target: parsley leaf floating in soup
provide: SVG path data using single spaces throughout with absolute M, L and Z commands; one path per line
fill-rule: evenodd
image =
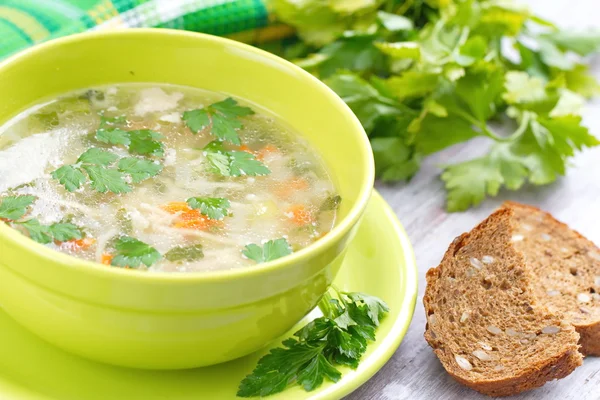
M 27 212 L 29 207 L 35 200 L 35 196 L 12 196 L 3 198 L 0 204 L 0 219 L 9 220 L 16 220 L 24 216 Z
M 205 149 L 207 159 L 212 169 L 216 172 L 224 176 L 238 177 L 243 175 L 250 176 L 258 176 L 271 174 L 271 170 L 258 160 L 253 154 L 243 151 L 228 151 L 216 149 L 213 145 L 212 147 L 207 146 Z
M 255 244 L 246 245 L 242 252 L 244 256 L 258 263 L 268 262 L 283 257 L 292 253 L 292 250 L 289 244 L 285 238 L 282 238 L 274 240 L 269 240 L 262 246 Z
M 161 254 L 156 249 L 145 243 L 137 239 L 130 237 L 122 237 L 116 240 L 115 246 L 116 254 L 112 259 L 112 265 L 122 267 L 137 268 L 143 264 L 148 267 L 149 267 L 161 258 Z
M 237 131 L 243 126 L 238 118 L 254 114 L 254 111 L 248 107 L 239 106 L 236 100 L 228 98 L 222 101 L 214 103 L 204 108 L 186 111 L 183 114 L 183 119 L 193 133 L 198 133 L 210 126 L 212 135 L 216 136 L 220 140 L 226 140 L 237 145 L 241 144 Z
M 228 214 L 228 210 L 231 205 L 228 199 L 224 198 L 196 197 L 192 197 L 187 200 L 188 205 L 193 209 L 199 209 L 202 214 L 207 216 L 212 219 L 216 219 L 219 220 L 224 218 Z
M 310 245 L 328 233 L 335 224 L 340 198 L 319 153 L 298 133 L 285 123 L 237 99 L 194 88 L 166 85 L 125 84 L 78 91 L 32 108 L 0 127 L 0 220 L 22 234 L 55 250 L 111 267 L 134 268 L 156 272 L 189 272 L 247 268 L 282 257 Z M 31 148 L 41 149 L 32 154 Z
M 175 247 L 170 250 L 165 254 L 165 258 L 169 261 L 174 262 L 191 262 L 196 261 L 204 257 L 203 247 L 200 243 L 195 245 L 183 246 L 179 246 Z

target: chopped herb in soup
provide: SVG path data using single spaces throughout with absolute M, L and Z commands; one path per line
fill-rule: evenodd
M 197 89 L 176 86 L 123 84 L 74 93 L 31 108 L 0 128 L 0 220 L 34 240 L 62 252 L 115 267 L 147 269 L 154 271 L 200 271 L 238 268 L 277 259 L 309 245 L 331 230 L 341 200 L 320 158 L 310 146 L 285 125 L 236 99 Z

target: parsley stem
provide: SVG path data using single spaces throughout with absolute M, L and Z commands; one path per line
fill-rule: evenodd
M 337 317 L 335 308 L 332 303 L 333 297 L 328 290 L 323 296 L 317 305 L 325 317 L 330 319 L 334 319 Z
M 497 142 L 505 143 L 512 142 L 524 134 L 529 125 L 530 120 L 531 116 L 530 113 L 525 112 L 519 126 L 511 135 L 507 136 L 499 136 L 489 129 L 488 124 L 484 121 L 479 121 L 469 114 L 461 110 L 456 109 L 458 110 L 454 110 L 456 115 L 464 119 L 480 129 L 483 134 Z

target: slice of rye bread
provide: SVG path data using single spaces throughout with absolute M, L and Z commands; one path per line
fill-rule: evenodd
M 425 337 L 447 371 L 458 381 L 484 394 L 492 396 L 503 396 L 512 395 L 544 385 L 548 381 L 565 377 L 582 364 L 582 357 L 578 350 L 579 335 L 571 324 L 562 321 L 561 317 L 549 311 L 535 296 L 533 282 L 535 278 L 524 257 L 515 247 L 512 240 L 516 234 L 511 221 L 515 213 L 510 207 L 495 212 L 470 232 L 462 235 L 453 241 L 439 266 L 428 271 L 424 304 L 428 320 Z
M 534 207 L 508 201 L 504 206 L 513 210 L 514 214 L 512 221 L 516 231 L 513 237 L 513 244 L 516 249 L 523 253 L 536 278 L 533 282 L 534 292 L 538 299 L 546 305 L 551 312 L 562 313 L 564 318 L 570 322 L 580 334 L 581 352 L 586 355 L 600 356 L 600 249 L 577 232 L 555 219 L 549 214 Z

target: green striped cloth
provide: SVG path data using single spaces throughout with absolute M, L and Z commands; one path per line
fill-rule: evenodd
M 34 44 L 58 37 L 89 30 L 134 27 L 151 27 L 181 29 L 208 33 L 224 36 L 242 32 L 251 32 L 268 25 L 268 11 L 265 0 L 0 0 L 0 59 Z

